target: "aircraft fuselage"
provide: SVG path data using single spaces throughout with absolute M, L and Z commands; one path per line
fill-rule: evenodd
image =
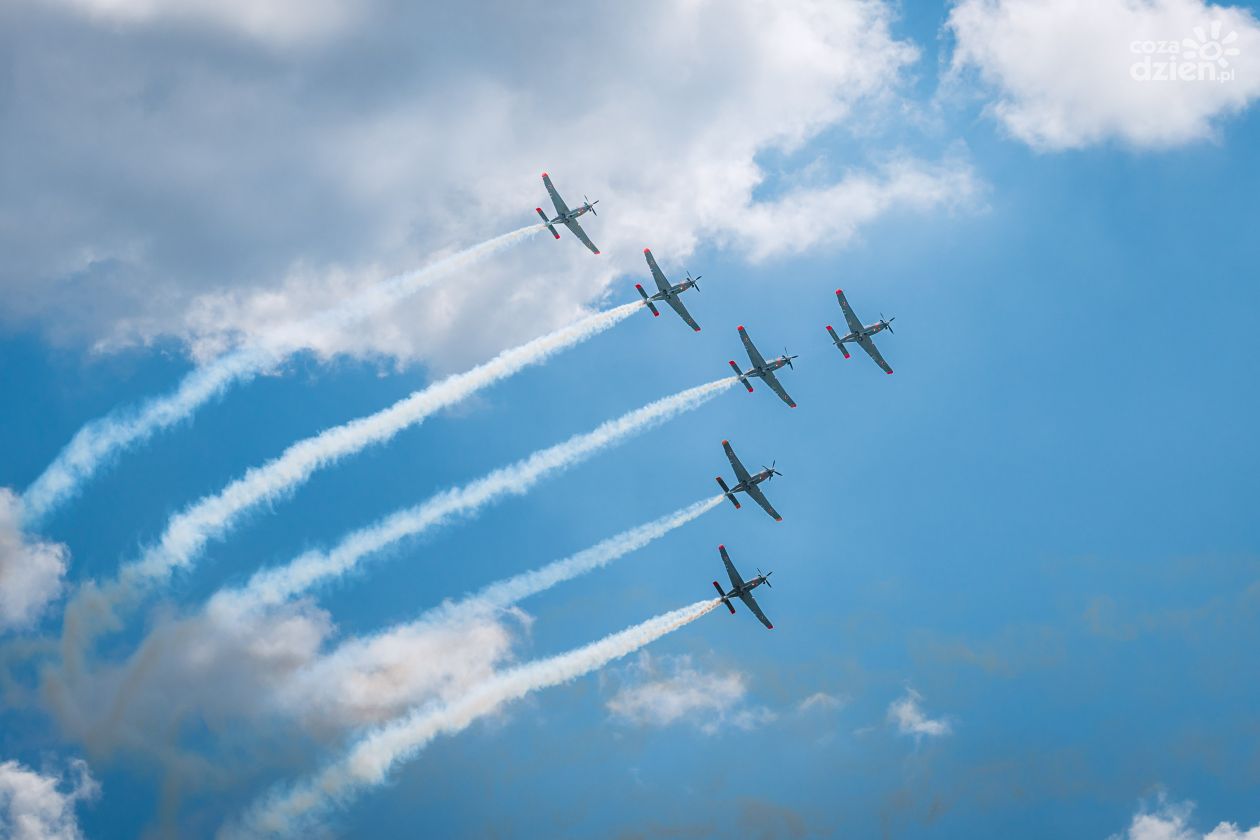
M 728 601 L 734 598 L 739 598 L 742 594 L 750 592 L 766 581 L 765 575 L 760 575 L 751 580 L 745 582 L 744 586 L 732 588 L 723 595 L 723 600 Z
M 770 479 L 774 473 L 770 470 L 764 470 L 752 476 L 747 480 L 740 482 L 731 488 L 731 493 L 738 492 L 747 492 L 748 487 L 754 486 Z
M 769 360 L 764 367 L 754 367 L 742 373 L 740 378 L 744 380 L 755 377 L 762 378 L 766 373 L 770 373 L 783 367 L 788 365 L 789 361 L 786 357 L 782 356 L 772 360 Z
M 679 295 L 683 292 L 692 287 L 693 283 L 686 282 L 672 286 L 669 290 L 659 291 L 647 298 L 653 301 L 662 301 Z

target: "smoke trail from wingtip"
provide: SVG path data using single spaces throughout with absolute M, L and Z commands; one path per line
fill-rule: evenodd
M 135 408 L 116 411 L 86 423 L 22 495 L 24 519 L 29 526 L 36 524 L 78 493 L 80 489 L 110 458 L 191 416 L 199 407 L 237 384 L 251 379 L 282 362 L 285 357 L 301 348 L 300 343 L 279 337 L 241 348 L 188 372 L 173 392 L 145 401 Z M 413 293 L 441 277 L 538 232 L 542 226 L 533 224 L 466 248 L 423 267 L 376 283 L 345 303 L 278 331 L 286 335 L 301 335 L 312 328 L 345 327 Z
M 347 806 L 358 793 L 385 782 L 393 768 L 417 755 L 430 741 L 442 734 L 453 735 L 507 703 L 537 691 L 574 680 L 631 653 L 711 612 L 721 600 L 710 599 L 658 616 L 580 648 L 512 668 L 491 677 L 455 700 L 426 705 L 367 734 L 342 757 L 314 776 L 270 796 L 249 810 L 240 822 L 224 829 L 221 837 L 290 836 L 303 831 L 336 808 Z
M 120 578 L 127 588 L 140 589 L 164 581 L 175 569 L 190 566 L 209 541 L 226 533 L 247 511 L 282 497 L 307 480 L 316 471 L 373 444 L 385 442 L 402 430 L 531 365 L 538 364 L 556 353 L 607 330 L 640 309 L 641 302 L 632 302 L 582 319 L 566 327 L 503 352 L 491 360 L 468 371 L 450 376 L 414 393 L 383 410 L 324 431 L 289 446 L 280 456 L 248 471 L 215 494 L 202 498 L 171 518 L 159 542 L 121 571 Z
M 444 491 L 418 505 L 394 513 L 369 526 L 348 534 L 332 550 L 307 552 L 286 565 L 256 572 L 243 590 L 225 591 L 216 596 L 220 603 L 250 609 L 282 602 L 317 584 L 350 571 L 366 556 L 460 516 L 473 514 L 482 507 L 505 496 L 524 494 L 542 479 L 586 459 L 602 449 L 686 411 L 699 407 L 737 381 L 732 376 L 665 397 L 553 446 L 547 448 L 463 486 Z

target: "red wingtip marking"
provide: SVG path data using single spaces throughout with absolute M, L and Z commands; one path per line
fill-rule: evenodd
M 724 549 L 724 544 L 721 544 L 718 546 L 720 550 Z
M 832 325 L 827 325 L 826 329 L 830 331 L 833 329 Z
M 536 212 L 541 213 L 542 213 L 542 208 L 540 207 L 536 207 Z
M 737 330 L 743 332 L 745 329 L 743 325 L 739 325 Z
M 890 375 L 894 372 L 891 370 L 890 370 L 886 372 L 888 373 L 886 374 Z
M 645 254 L 649 254 L 650 253 L 650 249 L 646 247 L 642 250 Z
M 697 326 L 696 328 L 695 326 L 695 331 L 701 331 L 701 328 Z
M 599 255 L 602 253 L 598 250 L 597 250 L 593 252 L 595 255 Z
M 722 441 L 723 445 L 727 445 L 729 442 L 728 440 L 724 440 Z
M 560 238 L 559 234 L 557 233 L 555 234 L 554 235 L 555 239 L 559 240 Z
M 783 520 L 781 516 L 780 517 L 776 517 L 775 521 L 778 522 L 782 522 Z
M 659 311 L 653 313 L 654 317 L 659 317 Z
M 773 630 L 774 628 L 774 626 L 772 625 L 768 625 L 768 629 Z
M 843 290 L 841 289 L 837 289 L 836 292 L 837 295 L 843 294 Z
M 794 409 L 795 407 L 796 409 L 797 405 L 798 404 L 793 403 L 789 404 L 789 407 Z
M 541 176 L 545 178 L 548 177 L 548 173 L 547 172 L 543 172 Z

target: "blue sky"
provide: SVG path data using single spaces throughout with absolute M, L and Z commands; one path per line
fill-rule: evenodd
M 1259 76 L 1238 78 L 1242 107 L 1126 99 L 1102 78 L 1095 103 L 1028 58 L 1046 88 L 1030 95 L 1006 56 L 984 54 L 949 75 L 957 35 L 941 31 L 951 9 L 919 3 L 889 12 L 891 40 L 921 50 L 890 87 L 844 103 L 847 113 L 786 147 L 768 135 L 751 159 L 765 177 L 749 201 L 778 211 L 783 227 L 745 227 L 708 209 L 709 193 L 684 196 L 656 220 L 626 171 L 605 174 L 605 192 L 583 186 L 589 162 L 617 138 L 572 133 L 599 123 L 600 58 L 554 87 L 551 140 L 501 192 L 521 204 L 480 216 L 487 184 L 471 196 L 444 182 L 402 198 L 372 182 L 362 193 L 408 221 L 382 257 L 368 233 L 341 228 L 342 207 L 276 223 L 274 242 L 222 222 L 249 191 L 167 219 L 125 206 L 110 226 L 86 211 L 65 226 L 66 246 L 113 254 L 69 272 L 32 233 L 8 285 L 0 359 L 1 487 L 25 489 L 85 421 L 169 389 L 222 338 L 192 313 L 229 287 L 241 311 L 257 311 L 253 291 L 277 290 L 295 319 L 317 304 L 293 293 L 295 278 L 350 296 L 325 270 L 368 278 L 528 222 L 544 167 L 564 193 L 604 199 L 586 228 L 611 256 L 605 266 L 570 239 L 533 238 L 471 270 L 467 297 L 438 291 L 349 338 L 319 339 L 277 372 L 232 389 L 176 428 L 120 455 L 30 538 L 65 544 L 70 555 L 65 590 L 108 577 L 158 538 L 168 517 L 304 436 L 368 413 L 572 317 L 578 307 L 628 301 L 645 276 L 637 250 L 650 244 L 668 274 L 703 273 L 702 290 L 686 299 L 703 332 L 641 314 L 323 472 L 286 499 L 252 515 L 97 646 L 101 668 L 127 658 L 145 636 L 251 573 L 660 397 L 723 376 L 743 323 L 764 351 L 801 354 L 781 379 L 801 406 L 791 412 L 765 389 L 732 391 L 467 519 L 397 547 L 312 597 L 338 628 L 326 644 L 409 620 L 422 610 L 712 495 L 728 438 L 749 465 L 778 461 L 768 493 L 786 521 L 725 505 L 613 565 L 521 603 L 529 618 L 505 617 L 515 661 L 555 654 L 711 594 L 723 542 L 743 571 L 775 569 L 774 588 L 758 596 L 776 630 L 720 610 L 592 676 L 535 694 L 430 747 L 326 823 L 344 836 L 647 836 L 1144 837 L 1134 817 L 1145 813 L 1198 837 L 1219 823 L 1259 824 L 1255 646 L 1260 637 L 1257 404 L 1255 185 L 1260 182 Z M 210 835 L 278 782 L 303 777 L 343 750 L 358 731 L 182 696 L 179 682 L 141 684 L 187 712 L 160 739 L 187 760 L 75 730 L 39 686 L 57 654 L 31 641 L 58 639 L 65 596 L 6 638 L 0 759 L 55 777 L 84 836 Z M 382 71 L 338 39 L 387 40 L 388 16 L 239 34 L 216 18 L 106 20 L 71 3 L 57 15 L 21 6 L 7 15 L 35 35 L 151 50 L 153 69 L 183 44 L 250 95 L 275 72 L 332 115 L 370 117 L 377 102 L 340 95 Z M 937 200 L 896 193 L 870 218 L 836 205 L 798 221 L 789 207 L 853 173 L 878 172 L 891 161 L 923 167 L 968 194 Z M 95 303 L 114 283 L 150 291 L 203 244 L 178 235 L 130 251 L 116 234 L 193 224 L 202 212 L 225 245 L 248 252 L 191 269 L 158 304 Z M 896 375 L 831 348 L 823 326 L 842 323 L 834 288 L 841 287 L 864 320 L 896 315 L 895 334 L 877 338 Z M 704 688 L 723 678 L 739 688 L 666 719 L 618 715 L 616 698 L 645 685 L 667 696 L 678 674 Z M 491 83 L 494 74 L 461 61 L 435 71 L 429 59 L 401 69 L 389 98 L 425 100 Z M 145 202 L 197 204 L 195 171 L 222 163 L 170 123 L 179 153 L 156 161 L 174 183 Z M 1003 121 L 1030 101 L 1080 115 L 1072 136 Z M 276 209 L 293 210 L 322 175 L 299 149 Z M 492 27 L 484 45 L 459 16 L 424 27 L 480 51 L 511 35 Z M 98 189 L 122 199 L 126 153 L 104 153 Z M 908 697 L 937 734 L 902 732 L 889 710 Z M 68 761 L 84 758 L 100 792 L 75 799 Z M 460 142 L 476 114 L 431 128 L 433 146 Z M 18 115 L 36 84 L 12 72 L 4 101 Z M 1053 3 L 1072 27 L 1112 25 L 1068 4 Z M 681 232 L 671 224 L 691 201 L 706 223 Z M 190 82 L 151 106 L 159 116 L 199 87 Z M 525 113 L 543 89 L 525 80 L 512 107 Z M 11 66 L 46 73 L 6 36 Z M 1153 112 L 1167 119 L 1144 137 L 1124 127 Z M 18 302 L 33 276 L 57 289 Z M 264 318 L 245 315 L 230 326 L 247 338 Z M 665 134 L 688 134 L 683 100 Z M 412 322 L 432 339 L 391 339 Z M 21 231 L 21 215 L 7 202 L 5 231 Z M 99 200 L 86 182 L 59 196 Z M 566 56 L 582 50 L 580 36 L 563 31 Z M 405 159 L 400 182 L 429 173 Z M 618 234 L 621 192 L 632 233 Z M 806 235 L 852 224 L 856 235 Z

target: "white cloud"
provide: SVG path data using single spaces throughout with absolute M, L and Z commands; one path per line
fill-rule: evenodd
M 713 734 L 727 726 L 748 730 L 776 719 L 774 712 L 762 706 L 746 706 L 747 677 L 736 670 L 724 673 L 707 672 L 696 669 L 688 656 L 655 658 L 646 652 L 624 674 L 624 682 L 605 705 L 613 717 L 631 725 L 663 727 L 678 723 L 692 724 L 707 734 Z
M 961 0 L 951 11 L 946 25 L 957 41 L 951 64 L 955 73 L 971 69 L 998 94 L 990 110 L 1015 137 L 1034 147 L 1046 150 L 1072 149 L 1113 140 L 1137 148 L 1166 148 L 1212 137 L 1223 119 L 1244 109 L 1260 95 L 1260 25 L 1247 9 L 1209 5 L 1200 0 Z M 1201 80 L 1198 66 L 1189 57 L 1187 39 L 1198 43 L 1200 33 L 1230 52 L 1219 56 L 1228 66 L 1213 63 L 1211 73 L 1232 72 L 1235 77 L 1223 81 Z M 1158 69 L 1147 69 L 1150 63 L 1189 64 L 1190 79 L 1160 80 Z
M 0 630 L 20 628 L 33 624 L 49 604 L 61 594 L 68 558 L 68 550 L 64 545 L 39 539 L 23 532 L 21 499 L 8 488 L 0 488 Z
M 1126 830 L 1113 836 L 1108 840 L 1260 840 L 1260 825 L 1247 829 L 1241 829 L 1235 823 L 1222 822 L 1206 834 L 1192 827 L 1190 821 L 1194 806 L 1191 802 L 1169 803 L 1162 794 L 1153 809 L 1142 808 L 1135 814 Z
M 13 840 L 77 840 L 82 837 L 74 809 L 78 801 L 94 798 L 99 791 L 99 786 L 92 777 L 85 762 L 72 759 L 65 777 L 39 774 L 13 760 L 0 762 L 0 835 Z M 68 784 L 69 790 L 62 789 Z
M 864 0 L 759 0 L 747 3 L 671 0 L 605 6 L 595 17 L 500 3 L 494 11 L 449 5 L 442 39 L 435 38 L 418 7 L 382 1 L 361 28 L 372 37 L 230 68 L 185 49 L 178 59 L 81 39 L 54 57 L 22 47 L 13 58 L 23 111 L 11 114 L 24 173 L 0 199 L 22 223 L 6 236 L 0 288 L 13 303 L 1 316 L 14 323 L 37 323 L 58 339 L 109 347 L 176 336 L 205 355 L 234 337 L 257 335 L 346 298 L 366 281 L 421 264 L 435 252 L 526 224 L 546 198 L 537 174 L 546 169 L 571 202 L 586 194 L 603 200 L 586 228 L 605 253 L 595 258 L 570 239 L 538 238 L 379 316 L 367 327 L 315 339 L 321 352 L 381 353 L 451 369 L 574 319 L 627 271 L 643 276 L 642 248 L 649 244 L 670 273 L 704 241 L 759 259 L 845 244 L 863 224 L 901 209 L 948 208 L 968 201 L 978 186 L 963 160 L 923 161 L 889 152 L 869 167 L 780 163 L 821 132 L 838 127 L 877 134 L 918 51 L 890 34 L 890 6 Z
M 814 710 L 834 710 L 844 707 L 848 701 L 844 698 L 823 692 L 817 692 L 808 696 L 798 704 L 798 712 L 804 713 Z
M 97 21 L 134 26 L 166 22 L 193 26 L 205 24 L 274 44 L 291 44 L 328 37 L 341 30 L 352 20 L 355 4 L 332 0 L 58 0 L 63 6 Z
M 922 694 L 908 687 L 905 696 L 894 701 L 889 706 L 887 716 L 890 722 L 895 723 L 900 733 L 918 737 L 927 736 L 934 737 L 946 735 L 951 732 L 951 725 L 946 719 L 930 719 L 921 707 Z

